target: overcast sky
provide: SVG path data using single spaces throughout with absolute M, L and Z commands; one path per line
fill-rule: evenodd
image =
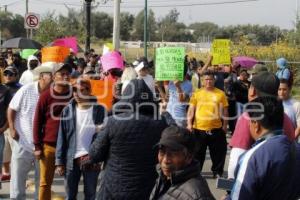
M 155 12 L 156 18 L 161 18 L 176 6 L 176 8 L 180 13 L 179 21 L 189 24 L 195 22 L 202 22 L 209 21 L 217 24 L 221 26 L 243 24 L 276 25 L 286 29 L 293 29 L 296 13 L 296 0 L 262 0 L 229 4 L 205 5 L 196 5 L 198 4 L 217 3 L 237 1 L 238 0 L 148 0 L 149 7 L 154 6 L 166 6 L 164 7 L 152 7 L 151 9 Z M 81 9 L 82 0 L 29 0 L 29 11 L 38 13 L 42 15 L 49 11 L 54 11 L 58 14 L 59 13 L 66 14 L 67 8 L 61 3 L 66 3 L 70 8 Z M 25 0 L 0 0 L 0 8 L 4 5 L 8 5 L 8 10 L 14 13 L 25 14 Z M 126 11 L 136 15 L 142 8 L 144 4 L 144 0 L 122 0 L 121 11 Z M 100 4 L 96 10 L 113 14 L 113 1 L 111 0 L 105 4 Z M 102 0 L 95 0 L 101 3 Z

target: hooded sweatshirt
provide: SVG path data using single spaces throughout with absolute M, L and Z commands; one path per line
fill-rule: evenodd
M 20 84 L 25 85 L 29 83 L 34 82 L 34 78 L 33 78 L 34 76 L 33 71 L 30 66 L 30 61 L 35 60 L 39 61 L 38 60 L 36 56 L 35 56 L 32 55 L 28 57 L 27 68 L 28 69 L 24 72 L 23 73 L 19 81 Z M 38 67 L 40 64 L 41 63 L 38 63 Z

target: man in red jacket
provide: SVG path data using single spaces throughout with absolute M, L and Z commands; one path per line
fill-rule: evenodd
M 67 104 L 73 95 L 70 91 L 70 86 L 69 82 L 70 80 L 71 66 L 67 64 L 57 63 L 53 69 L 53 78 L 54 84 L 50 88 L 40 95 L 37 105 L 35 113 L 33 128 L 33 137 L 35 149 L 34 153 L 37 159 L 40 160 L 40 178 L 39 195 L 39 199 L 44 200 L 51 200 L 51 186 L 53 181 L 55 169 L 55 154 L 58 130 L 59 128 L 60 116 L 63 109 Z

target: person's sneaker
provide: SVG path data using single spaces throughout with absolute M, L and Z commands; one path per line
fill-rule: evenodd
M 10 175 L 5 175 L 5 174 L 1 176 L 1 182 L 9 182 L 11 177 Z

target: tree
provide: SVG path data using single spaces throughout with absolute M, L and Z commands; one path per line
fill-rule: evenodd
M 134 26 L 133 39 L 138 40 L 143 40 L 144 38 L 144 12 L 142 9 L 135 18 L 134 22 Z M 156 35 L 157 25 L 154 12 L 150 9 L 148 13 L 148 37 L 149 41 L 155 41 L 156 39 Z
M 127 12 L 123 13 L 121 13 L 120 20 L 120 36 L 121 40 L 129 40 L 131 35 L 132 29 L 133 31 L 134 16 L 131 14 Z
M 101 12 L 95 12 L 97 13 L 93 13 L 91 17 L 91 32 L 95 37 L 103 39 L 111 38 L 112 37 L 113 25 L 113 21 L 112 17 L 105 13 Z
M 50 13 L 48 12 L 43 19 L 40 24 L 40 28 L 37 31 L 35 37 L 35 39 L 45 45 L 53 41 L 54 39 L 59 38 L 66 35 L 66 34 L 63 29 L 64 28 L 59 25 L 57 18 L 54 17 L 54 13 Z
M 2 33 L 2 37 L 6 39 L 16 37 L 22 37 L 26 35 L 26 32 L 24 28 L 24 19 L 21 15 L 17 14 L 15 15 L 12 13 L 8 12 L 0 11 L 0 29 Z
M 190 29 L 194 30 L 193 36 L 194 36 L 195 41 L 199 42 L 202 41 L 207 38 L 212 39 L 215 37 L 219 30 L 219 26 L 213 23 L 209 22 L 201 22 L 203 23 L 196 22 L 198 23 L 194 23 L 189 26 Z
M 58 19 L 58 23 L 60 27 L 62 27 L 64 33 L 65 31 L 66 35 L 67 36 L 77 36 L 77 38 L 81 38 L 84 36 L 85 32 L 85 28 L 83 23 L 83 15 L 84 13 L 71 8 L 68 8 L 68 14 L 67 16 L 59 15 Z

